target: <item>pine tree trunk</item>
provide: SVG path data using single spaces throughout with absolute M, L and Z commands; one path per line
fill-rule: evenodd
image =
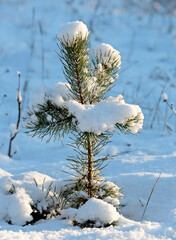
M 93 178 L 93 163 L 92 148 L 91 137 L 90 133 L 87 134 L 88 148 L 88 193 L 89 197 L 93 197 L 93 188 L 92 184 Z

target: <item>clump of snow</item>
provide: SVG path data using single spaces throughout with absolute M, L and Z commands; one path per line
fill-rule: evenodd
M 18 102 L 21 103 L 22 101 L 21 91 L 19 90 L 18 89 L 17 97 L 16 97 Z
M 106 224 L 111 224 L 114 222 L 118 221 L 120 215 L 119 214 L 116 210 L 116 208 L 112 206 L 113 205 L 107 203 L 102 200 L 94 198 L 90 198 L 82 207 L 80 207 L 77 212 L 76 218 L 75 218 L 77 222 L 82 224 L 83 223 L 90 220 L 90 221 L 94 221 L 101 226 L 108 225 Z
M 34 106 L 36 109 L 34 110 L 37 110 L 37 105 L 40 104 L 41 104 L 41 105 L 45 103 L 47 96 L 51 95 L 51 89 L 48 87 L 42 86 L 40 87 L 34 91 L 34 92 L 31 97 L 29 102 L 28 106 L 31 110 Z
M 51 115 L 47 115 L 47 117 L 46 117 L 48 122 L 50 122 L 52 119 Z
M 97 78 L 96 77 L 92 77 L 88 80 L 87 85 L 87 89 L 89 92 L 93 91 L 91 92 L 95 92 L 97 88 Z
M 103 43 L 94 48 L 94 55 L 95 57 L 98 61 L 98 63 L 102 63 L 108 65 L 110 68 L 112 64 L 115 64 L 115 68 L 116 67 L 120 68 L 121 64 L 121 56 L 119 52 L 110 45 L 108 44 Z
M 89 33 L 88 30 L 87 26 L 81 21 L 77 21 L 73 22 L 69 22 L 63 26 L 63 28 L 58 32 L 57 37 L 59 40 L 64 41 L 72 42 L 78 37 L 83 38 L 81 39 L 85 39 L 87 38 Z
M 120 205 L 120 202 L 118 198 L 115 198 L 107 197 L 102 200 L 114 206 L 115 207 Z
M 41 213 L 46 210 L 48 210 L 48 215 L 52 212 L 56 205 L 57 201 L 57 197 L 60 191 L 63 186 L 63 181 L 59 180 L 56 181 L 45 174 L 41 174 L 37 172 L 27 172 L 19 174 L 14 176 L 0 169 L 0 220 L 4 220 L 13 224 L 18 225 L 24 225 L 28 222 L 33 220 L 31 213 L 37 211 Z
M 162 96 L 163 101 L 166 102 L 168 99 L 168 95 L 165 93 L 163 93 Z
M 55 84 L 53 89 L 57 94 L 58 95 L 59 95 L 65 98 L 66 98 L 67 96 L 68 98 L 71 93 L 70 91 L 71 87 L 69 83 L 65 82 L 59 82 Z
M 62 218 L 66 218 L 73 219 L 76 215 L 78 211 L 78 209 L 72 208 L 68 208 L 61 211 Z
M 32 212 L 31 204 L 32 200 L 28 194 L 26 192 L 24 188 L 16 188 L 14 194 L 5 194 L 2 192 L 0 192 L 0 219 L 3 220 L 10 222 L 13 224 L 20 225 L 24 225 L 27 221 L 31 221 L 32 220 L 32 216 L 30 215 Z
M 27 221 L 31 221 L 32 220 L 32 216 L 30 215 L 32 212 L 33 211 L 30 204 L 32 203 L 32 199 L 30 197 L 26 192 L 24 188 L 16 188 L 14 194 L 8 196 L 8 200 L 9 202 L 7 210 L 8 217 L 12 224 L 21 225 L 25 224 Z
M 138 105 L 134 105 L 125 103 L 123 99 L 119 101 L 119 97 L 110 97 L 100 102 L 90 105 L 85 105 L 81 104 L 74 100 L 70 100 L 67 102 L 65 102 L 65 106 L 68 108 L 69 112 L 75 116 L 78 121 L 78 125 L 79 129 L 83 132 L 93 132 L 97 134 L 101 134 L 102 132 L 109 131 L 111 132 L 114 131 L 116 122 L 117 123 L 121 124 L 125 124 L 127 119 L 131 119 L 130 118 L 139 116 L 139 121 L 131 123 L 129 130 L 131 130 L 131 132 L 136 133 L 142 128 L 143 122 L 144 117 L 140 108 Z

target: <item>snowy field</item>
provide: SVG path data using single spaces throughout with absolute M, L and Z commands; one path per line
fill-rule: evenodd
M 168 94 L 168 102 L 176 105 L 176 21 L 173 0 L 166 6 L 164 1 L 144 1 L 144 6 L 137 1 L 93 0 L 89 1 L 81 0 L 50 1 L 0 0 L 0 123 L 0 236 L 2 240 L 54 239 L 65 240 L 77 239 L 134 240 L 176 239 L 176 163 L 176 116 L 162 99 L 162 93 Z M 21 71 L 22 113 L 26 110 L 31 94 L 38 86 L 45 85 L 52 88 L 55 83 L 65 81 L 62 71 L 62 67 L 57 55 L 56 35 L 65 23 L 77 20 L 83 21 L 91 32 L 90 42 L 93 47 L 103 42 L 110 44 L 122 54 L 122 67 L 119 73 L 119 79 L 110 94 L 114 97 L 122 93 L 128 103 L 139 105 L 144 113 L 144 125 L 142 131 L 136 135 L 114 135 L 111 142 L 104 150 L 103 154 L 117 155 L 103 171 L 103 176 L 123 188 L 124 199 L 120 201 L 124 205 L 121 209 L 120 216 L 117 226 L 104 228 L 81 228 L 72 226 L 69 220 L 52 219 L 42 220 L 34 224 L 21 227 L 21 221 L 29 208 L 24 203 L 24 208 L 18 210 L 18 203 L 15 198 L 11 201 L 3 197 L 3 193 L 10 181 L 19 186 L 31 186 L 34 177 L 40 185 L 46 177 L 46 185 L 52 180 L 59 183 L 68 176 L 61 170 L 66 170 L 66 157 L 73 151 L 68 145 L 71 139 L 67 138 L 48 143 L 42 142 L 37 138 L 26 136 L 21 121 L 19 133 L 13 142 L 13 151 L 18 151 L 11 159 L 7 156 L 11 124 L 16 123 L 18 110 L 16 99 L 18 82 L 17 71 Z M 142 217 L 146 203 L 153 187 L 161 172 L 160 177 L 152 195 L 144 216 Z M 11 225 L 4 221 L 4 215 L 8 212 L 12 220 L 18 219 L 15 225 Z M 25 193 L 19 191 L 18 196 L 23 200 Z

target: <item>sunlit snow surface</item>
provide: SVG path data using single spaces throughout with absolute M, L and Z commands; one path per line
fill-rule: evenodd
M 12 148 L 20 147 L 18 153 L 10 160 L 7 155 L 10 131 L 10 125 L 16 123 L 17 115 L 17 104 L 16 99 L 18 80 L 17 71 L 21 71 L 21 93 L 24 103 L 23 110 L 25 110 L 32 92 L 42 84 L 51 87 L 58 82 L 64 82 L 61 65 L 57 57 L 56 35 L 65 23 L 78 20 L 83 21 L 91 32 L 90 37 L 91 45 L 95 47 L 103 42 L 108 43 L 120 52 L 122 56 L 122 66 L 116 86 L 110 91 L 113 97 L 122 94 L 128 103 L 140 106 L 145 117 L 144 128 L 138 136 L 124 136 L 114 135 L 112 142 L 103 152 L 111 155 L 118 154 L 102 172 L 107 180 L 114 181 L 122 188 L 125 196 L 118 226 L 100 229 L 81 229 L 71 226 L 68 220 L 61 221 L 57 219 L 42 221 L 32 226 L 21 227 L 16 225 L 8 225 L 5 221 L 0 221 L 0 239 L 67 239 L 103 239 L 107 240 L 114 239 L 134 239 L 138 240 L 163 239 L 176 239 L 176 207 L 175 203 L 176 195 L 176 127 L 175 116 L 162 100 L 162 94 L 166 93 L 170 102 L 176 103 L 176 64 L 176 27 L 176 21 L 173 16 L 164 14 L 164 9 L 160 15 L 133 8 L 128 4 L 124 7 L 117 1 L 102 1 L 97 6 L 96 1 L 38 1 L 0 0 L 0 25 L 1 29 L 0 46 L 0 170 L 1 177 L 8 175 L 9 178 L 18 178 L 19 174 L 25 172 L 35 171 L 35 177 L 45 174 L 50 178 L 57 179 L 63 179 L 67 176 L 60 170 L 66 170 L 66 155 L 71 155 L 72 151 L 68 145 L 69 138 L 53 143 L 46 144 L 35 138 L 26 137 L 21 127 Z M 144 207 L 154 184 L 161 171 L 162 173 L 154 191 L 143 219 L 142 218 Z M 22 90 L 26 81 L 27 90 Z

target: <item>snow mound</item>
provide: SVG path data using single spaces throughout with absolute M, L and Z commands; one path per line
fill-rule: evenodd
M 27 221 L 31 221 L 32 219 L 31 213 L 33 211 L 30 204 L 32 203 L 32 199 L 30 197 L 26 192 L 24 188 L 16 188 L 15 193 L 6 197 L 9 203 L 8 205 L 7 212 L 9 219 L 12 224 L 21 225 L 25 224 Z
M 99 63 L 108 64 L 110 67 L 115 61 L 116 63 L 116 67 L 120 68 L 121 62 L 121 56 L 119 52 L 110 45 L 108 44 L 103 43 L 95 47 L 93 51 L 94 53 L 95 58 L 97 59 Z
M 12 224 L 17 225 L 24 225 L 28 222 L 32 221 L 36 221 L 34 218 L 34 213 L 38 212 L 42 217 L 44 212 L 50 214 L 55 207 L 57 201 L 57 197 L 64 182 L 60 180 L 55 180 L 44 174 L 36 172 L 26 172 L 14 175 L 14 176 L 0 169 L 0 219 Z
M 64 41 L 62 40 L 71 42 L 74 41 L 77 37 L 81 37 L 83 39 L 87 38 L 89 33 L 88 30 L 87 26 L 82 22 L 80 21 L 77 21 L 73 22 L 69 22 L 63 26 L 63 28 L 58 32 L 57 37 L 59 40 Z
M 77 212 L 76 219 L 77 222 L 82 224 L 87 221 L 95 221 L 97 225 L 102 226 L 111 224 L 114 222 L 118 221 L 120 215 L 119 214 L 116 210 L 116 208 L 112 206 L 113 205 L 107 203 L 102 200 L 94 198 L 90 198 L 82 207 L 79 208 Z

